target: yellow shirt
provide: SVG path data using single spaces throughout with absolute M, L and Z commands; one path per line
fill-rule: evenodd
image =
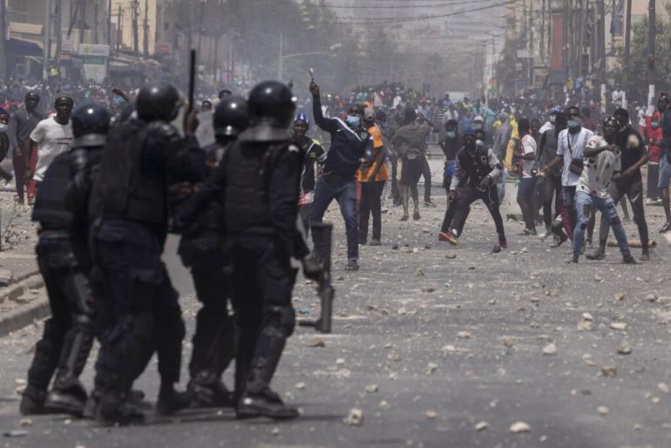
M 375 156 L 374 160 L 378 158 L 380 152 L 385 150 L 380 129 L 374 125 L 367 130 L 372 137 L 373 141 L 374 155 Z M 356 173 L 356 180 L 359 182 L 364 182 L 373 181 L 373 179 L 370 179 L 376 167 L 376 162 L 374 162 L 364 174 L 360 169 Z M 385 163 L 383 162 L 376 175 L 374 181 L 383 181 L 390 179 L 390 177 Z

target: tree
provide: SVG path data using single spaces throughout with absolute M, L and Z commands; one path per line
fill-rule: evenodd
M 616 79 L 621 79 L 627 91 L 629 99 L 646 102 L 648 87 L 648 21 L 647 17 L 633 27 L 630 48 L 629 70 L 625 73 L 624 60 L 624 53 L 618 56 L 619 67 L 613 74 Z M 671 86 L 671 24 L 663 19 L 658 18 L 657 23 L 655 44 L 656 48 L 656 54 L 655 65 L 657 78 L 655 83 L 657 92 L 668 91 Z

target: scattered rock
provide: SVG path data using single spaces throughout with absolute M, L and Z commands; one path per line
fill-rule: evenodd
M 610 409 L 608 407 L 604 406 L 599 406 L 597 409 L 598 413 L 602 415 L 607 415 L 610 413 Z
M 382 400 L 378 405 L 381 409 L 387 409 L 391 406 L 390 405 L 386 400 Z
M 620 342 L 618 346 L 617 351 L 618 354 L 627 355 L 631 353 L 632 349 L 628 339 L 624 338 Z
M 315 347 L 322 348 L 326 346 L 325 342 L 321 339 L 318 339 L 313 341 L 308 345 L 311 347 Z
M 366 392 L 371 393 L 377 393 L 379 389 L 378 385 L 376 384 L 372 384 L 365 386 L 365 388 Z
M 343 358 L 338 358 L 336 361 L 336 365 L 344 365 L 345 363 L 345 359 Z
M 646 295 L 645 300 L 652 303 L 652 302 L 656 302 L 658 299 L 657 295 L 651 293 Z
M 595 326 L 594 322 L 585 320 L 582 321 L 577 324 L 577 329 L 580 331 L 593 331 L 595 327 Z
M 432 287 L 425 287 L 420 290 L 425 293 L 431 293 L 436 291 L 436 289 Z
M 613 298 L 617 301 L 621 301 L 624 300 L 625 296 L 625 294 L 621 292 L 618 292 L 613 294 Z
M 20 426 L 23 427 L 28 427 L 33 425 L 33 420 L 29 418 L 24 418 L 20 420 Z
M 527 433 L 531 431 L 531 428 L 527 423 L 519 421 L 511 425 L 509 430 L 513 433 Z
M 420 268 L 416 269 L 414 275 L 418 277 L 422 277 L 426 275 L 424 273 Z
M 475 429 L 478 431 L 482 431 L 487 428 L 489 427 L 489 423 L 485 421 L 480 421 L 475 425 Z
M 455 259 L 457 255 L 455 252 L 448 252 L 445 254 L 445 258 L 448 259 Z
M 603 376 L 606 377 L 615 377 L 617 374 L 617 367 L 615 366 L 603 366 L 601 370 Z
M 280 433 L 281 432 L 279 428 L 275 427 L 276 428 L 273 428 L 271 432 L 273 436 L 278 436 Z
M 604 279 L 601 275 L 597 274 L 594 276 L 594 280 L 597 282 L 603 282 L 604 280 Z
M 589 313 L 585 312 L 587 313 L 583 313 L 582 316 L 585 321 L 590 321 L 590 322 L 594 320 L 593 316 Z
M 427 364 L 426 374 L 429 375 L 433 373 L 437 370 L 438 366 L 436 363 L 430 362 Z
M 432 410 L 427 410 L 425 414 L 427 419 L 434 419 L 437 417 L 437 413 L 436 412 Z
M 624 330 L 627 328 L 627 324 L 623 322 L 611 322 L 610 327 L 611 329 L 616 330 Z
M 299 390 L 304 390 L 306 387 L 305 383 L 301 382 L 296 384 L 295 385 L 294 387 Z
M 460 331 L 457 336 L 461 339 L 469 339 L 473 336 L 472 335 L 470 332 L 464 331 Z
M 363 412 L 361 409 L 354 408 L 349 411 L 349 415 L 345 417 L 343 421 L 349 426 L 362 426 L 364 417 Z
M 659 383 L 658 385 L 658 389 L 664 393 L 667 394 L 669 393 L 669 386 L 665 383 Z
M 544 355 L 555 355 L 557 352 L 557 348 L 555 344 L 554 343 L 550 343 L 544 347 L 542 351 Z
M 13 273 L 12 271 L 8 269 L 0 268 L 0 287 L 8 286 L 12 281 L 13 279 Z

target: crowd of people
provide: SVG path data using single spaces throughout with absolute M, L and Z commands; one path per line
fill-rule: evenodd
M 187 407 L 233 407 L 239 418 L 263 416 L 279 419 L 297 418 L 299 412 L 269 387 L 296 318 L 290 299 L 297 272 L 290 260 L 300 260 L 306 278 L 319 279 L 330 260 L 326 254 L 309 250 L 310 232 L 315 249 L 328 244 L 316 229 L 334 199 L 344 219 L 347 248 L 346 271 L 360 270 L 359 245 L 384 245 L 382 219 L 384 196 L 389 194 L 394 206 L 402 207 L 401 221 L 422 220 L 420 206 L 437 207 L 431 198 L 431 172 L 426 151 L 436 139 L 444 157 L 445 214 L 437 239 L 456 245 L 461 243 L 472 203 L 482 199 L 494 222 L 496 237 L 493 254 L 509 247 L 500 208 L 511 176 L 517 179 L 517 200 L 525 227 L 522 236 L 538 236 L 537 223 L 543 223 L 554 248 L 572 240 L 571 262 L 576 264 L 593 237 L 597 210 L 601 212 L 597 248 L 586 258 L 604 260 L 611 226 L 626 264 L 636 263 L 616 208 L 627 196 L 639 234 L 642 261 L 650 258 L 641 168 L 647 166 L 649 200 L 660 198 L 667 218 L 659 233 L 671 231 L 669 188 L 671 181 L 671 97 L 661 93 L 655 109 L 633 124 L 628 110 L 620 107 L 607 117 L 594 117 L 590 107 L 479 100 L 428 99 L 398 84 L 357 89 L 349 100 L 324 95 L 313 80 L 302 110 L 290 87 L 274 80 L 257 84 L 245 98 L 223 89 L 215 99 L 202 101 L 175 127 L 185 100 L 174 86 L 155 82 L 140 88 L 135 96 L 113 87 L 123 108 L 60 91 L 49 97 L 48 114 L 40 113 L 43 98 L 37 90 L 24 91 L 23 103 L 12 112 L 0 108 L 0 142 L 4 156 L 11 152 L 15 173 L 0 171 L 0 178 L 16 181 L 17 201 L 34 204 L 32 219 L 38 223 L 37 261 L 47 287 L 52 314 L 36 347 L 20 409 L 26 415 L 55 412 L 91 417 L 105 423 L 139 423 L 145 418 L 138 405 L 144 394 L 131 388 L 156 352 L 160 379 L 157 414 L 171 415 Z M 201 309 L 197 315 L 186 392 L 178 392 L 184 324 L 177 294 L 161 258 L 168 232 L 180 234 L 179 256 L 191 272 Z M 94 384 L 90 395 L 79 379 L 95 338 L 101 343 Z M 224 385 L 221 376 L 235 360 L 235 382 L 232 392 Z M 195 135 L 207 127 L 214 141 L 201 143 Z M 310 137 L 319 128 L 329 139 L 323 143 Z M 425 176 L 424 201 L 420 201 L 418 182 Z

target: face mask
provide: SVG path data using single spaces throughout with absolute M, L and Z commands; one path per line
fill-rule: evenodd
M 8 125 L 3 123 L 0 123 L 0 133 L 4 133 L 8 129 Z
M 476 130 L 481 130 L 483 128 L 482 124 L 478 123 L 474 123 L 473 125 L 473 129 Z
M 361 121 L 359 117 L 355 116 L 348 115 L 345 120 L 348 125 L 352 127 L 356 127 L 360 125 L 360 121 Z
M 480 147 L 484 145 L 484 142 L 481 140 L 480 139 L 476 140 L 476 144 L 479 148 Z
M 452 131 L 448 131 L 447 133 L 446 131 L 446 135 L 447 137 L 452 139 L 456 137 L 456 132 Z
M 568 127 L 574 129 L 580 126 L 580 121 L 578 120 L 568 120 Z
M 651 127 L 655 129 L 659 127 L 659 122 L 657 121 L 652 121 L 651 123 Z
M 465 140 L 464 143 L 465 148 L 473 150 L 476 146 L 476 141 L 474 140 Z

